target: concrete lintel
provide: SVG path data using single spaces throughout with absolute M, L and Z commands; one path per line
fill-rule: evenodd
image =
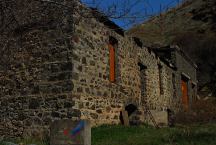
M 185 73 L 183 72 L 180 74 L 182 75 L 188 79 L 189 80 L 191 80 L 191 77 Z

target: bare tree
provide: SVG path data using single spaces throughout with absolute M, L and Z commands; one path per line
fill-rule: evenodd
M 116 0 L 115 2 L 111 2 L 107 3 L 109 1 L 105 0 L 83 0 L 84 3 L 99 10 L 100 12 L 104 13 L 107 17 L 111 19 L 124 21 L 126 26 L 129 25 L 136 24 L 143 21 L 150 16 L 150 12 L 148 11 L 149 7 L 153 12 L 152 8 L 153 9 L 148 0 L 133 0 L 135 1 L 127 0 Z M 106 3 L 106 5 L 103 4 Z
M 134 1 L 128 0 L 117 0 L 114 2 L 110 2 L 106 0 L 82 0 L 82 3 L 86 4 L 88 6 L 92 7 L 105 15 L 110 19 L 114 19 L 123 21 L 125 22 L 125 26 L 138 23 L 149 17 L 151 12 L 150 12 L 146 9 L 150 8 L 153 12 L 153 9 L 150 4 L 148 0 L 132 0 Z M 51 6 L 56 8 L 63 9 L 66 11 L 70 10 L 75 12 L 79 11 L 80 14 L 86 17 L 86 11 L 80 11 L 79 8 L 71 3 L 75 3 L 79 0 L 76 0 L 66 1 L 70 3 L 70 5 L 63 1 L 63 2 L 59 0 L 24 0 L 26 4 L 24 5 L 26 6 L 25 10 L 28 11 L 28 9 L 31 13 L 31 11 L 28 7 L 32 2 L 36 2 L 43 3 L 47 5 L 47 9 L 48 8 L 50 4 Z M 11 15 L 11 22 L 16 22 L 18 26 L 19 25 L 19 21 L 15 15 L 16 12 L 14 11 L 15 7 L 12 7 L 19 3 L 15 0 L 1 0 L 0 3 L 0 30 L 5 29 L 3 28 L 4 18 L 5 20 L 4 16 L 8 11 Z M 46 9 L 44 6 L 44 10 L 40 12 L 45 15 L 46 15 Z M 6 26 L 10 26 L 7 23 Z

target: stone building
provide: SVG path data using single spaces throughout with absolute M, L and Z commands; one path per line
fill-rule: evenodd
M 146 48 L 138 39 L 125 35 L 123 30 L 105 16 L 94 9 L 88 8 L 81 4 L 68 1 L 64 1 L 60 5 L 43 2 L 18 0 L 14 9 L 14 13 L 5 13 L 5 26 L 0 35 L 1 60 L 0 69 L 0 135 L 13 136 L 26 135 L 30 134 L 35 135 L 39 132 L 48 130 L 50 124 L 53 120 L 60 119 L 89 119 L 93 125 L 108 124 L 117 124 L 121 123 L 121 110 L 127 110 L 129 116 L 133 117 L 131 121 L 145 122 L 146 118 L 144 110 L 147 106 L 151 110 L 159 111 L 169 109 L 176 111 L 183 108 L 188 110 L 193 97 L 196 95 L 196 67 L 193 63 L 178 47 L 154 48 Z

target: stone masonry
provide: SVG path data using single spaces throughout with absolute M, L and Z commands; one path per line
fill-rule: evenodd
M 13 136 L 37 135 L 49 131 L 49 125 L 55 120 L 68 118 L 73 120 L 84 119 L 89 119 L 92 125 L 111 124 L 120 124 L 120 112 L 131 104 L 137 108 L 130 117 L 140 122 L 145 122 L 146 118 L 144 114 L 144 109 L 147 105 L 150 109 L 159 111 L 169 109 L 176 111 L 182 108 L 181 91 L 181 78 L 182 74 L 189 76 L 190 82 L 196 82 L 196 69 L 183 54 L 175 50 L 171 59 L 175 67 L 165 61 L 156 53 L 152 49 L 144 47 L 133 38 L 124 34 L 120 28 L 97 11 L 83 6 L 80 2 L 74 3 L 66 0 L 61 1 L 61 5 L 52 4 L 44 2 L 21 0 L 17 0 L 16 6 L 12 5 L 6 1 L 1 4 L 10 6 L 16 12 L 15 16 L 20 21 L 9 23 L 10 13 L 4 15 L 6 26 L 0 35 L 1 60 L 0 69 L 0 135 Z M 117 41 L 115 48 L 115 69 L 116 73 L 115 78 L 115 82 L 110 82 L 109 48 L 108 45 L 112 37 Z M 192 101 L 192 93 L 191 84 L 188 86 L 190 102 Z M 146 68 L 141 70 L 142 65 Z

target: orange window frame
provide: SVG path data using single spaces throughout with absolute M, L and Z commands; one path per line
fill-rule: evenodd
M 188 110 L 189 106 L 189 102 L 188 91 L 188 85 L 186 81 L 182 80 L 181 83 L 182 87 L 181 85 L 182 89 L 182 100 L 183 106 L 185 110 Z
M 115 49 L 113 45 L 111 44 L 109 44 L 109 52 L 110 66 L 110 77 L 109 75 L 110 79 L 110 82 L 115 82 Z

